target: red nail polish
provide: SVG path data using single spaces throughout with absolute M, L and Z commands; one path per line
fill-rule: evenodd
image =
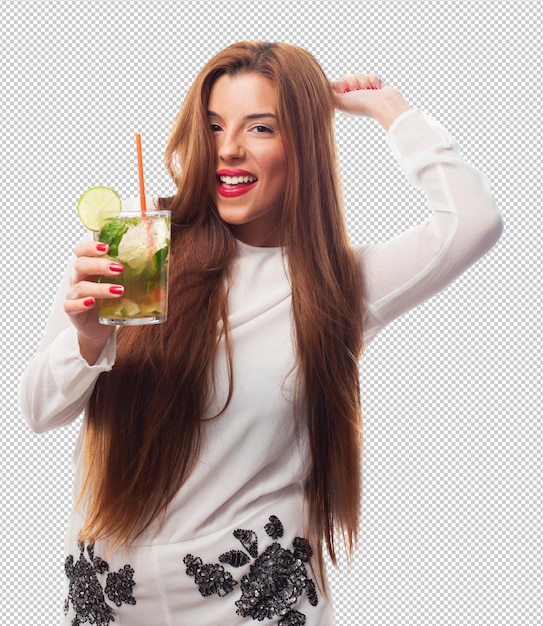
M 110 271 L 119 273 L 123 271 L 124 267 L 122 264 L 118 263 L 112 263 L 109 265 L 109 269 Z
M 89 298 L 83 301 L 85 302 L 83 303 L 85 307 L 91 307 L 93 306 L 95 302 L 94 298 Z
M 110 293 L 113 294 L 117 295 L 121 295 L 124 293 L 124 289 L 123 286 L 117 285 L 112 285 L 109 289 Z
M 347 88 L 345 88 L 343 92 L 344 93 L 348 93 L 351 91 Z
M 102 252 L 106 252 L 107 250 L 107 245 L 104 243 L 98 243 L 96 247 L 97 251 Z

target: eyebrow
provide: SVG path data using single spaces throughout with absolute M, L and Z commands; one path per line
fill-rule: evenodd
M 244 116 L 243 119 L 248 120 L 256 119 L 267 118 L 277 119 L 277 117 L 274 113 L 265 112 L 263 113 L 255 113 Z M 221 116 L 217 113 L 208 109 L 208 116 L 213 117 L 220 118 Z

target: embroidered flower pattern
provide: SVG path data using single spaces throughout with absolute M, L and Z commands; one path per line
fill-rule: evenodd
M 249 572 L 237 581 L 219 564 L 203 564 L 200 558 L 188 554 L 184 560 L 188 575 L 193 576 L 201 594 L 205 597 L 214 594 L 224 597 L 233 591 L 235 586 L 239 584 L 241 591 L 241 596 L 235 603 L 238 615 L 260 621 L 280 617 L 279 626 L 303 626 L 306 622 L 306 616 L 293 608 L 304 593 L 313 607 L 319 603 L 315 584 L 309 577 L 305 566 L 312 554 L 309 544 L 304 538 L 298 537 L 294 540 L 292 550 L 285 549 L 276 541 L 271 544 L 259 555 L 258 548 L 258 539 L 255 531 L 239 529 L 232 533 L 245 550 L 232 550 L 219 556 L 219 562 L 236 568 L 248 564 L 253 559 Z M 284 531 L 281 521 L 275 516 L 271 516 L 265 530 L 268 535 L 275 540 L 283 536 Z
M 132 594 L 132 590 L 135 585 L 133 578 L 134 570 L 130 565 L 126 565 L 116 573 L 108 573 L 105 588 L 105 593 L 98 575 L 102 575 L 109 571 L 109 564 L 99 557 L 95 557 L 93 543 L 87 546 L 86 551 L 90 560 L 85 558 L 85 544 L 78 542 L 80 553 L 78 561 L 74 563 L 74 555 L 69 555 L 65 561 L 65 572 L 70 582 L 67 597 L 64 604 L 64 611 L 67 615 L 71 602 L 76 616 L 72 619 L 72 626 L 79 626 L 85 623 L 106 626 L 115 621 L 114 610 L 106 601 L 105 595 L 118 607 L 123 603 L 135 606 L 136 602 Z
M 194 557 L 190 554 L 185 557 L 184 562 L 187 566 L 187 574 L 194 577 L 201 594 L 205 597 L 216 594 L 222 597 L 233 591 L 234 586 L 238 584 L 229 573 L 225 571 L 222 565 L 214 564 L 208 564 L 204 565 L 199 557 Z

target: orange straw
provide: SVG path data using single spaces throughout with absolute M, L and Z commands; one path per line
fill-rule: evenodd
M 136 141 L 138 164 L 139 183 L 140 191 L 140 196 L 141 214 L 144 218 L 146 214 L 146 203 L 144 181 L 142 154 L 141 136 L 138 132 L 136 135 Z

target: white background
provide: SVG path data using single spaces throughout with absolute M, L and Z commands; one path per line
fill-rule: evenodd
M 360 549 L 352 570 L 330 571 L 338 625 L 534 625 L 543 623 L 543 514 L 541 499 L 543 438 L 541 422 L 541 239 L 541 123 L 540 34 L 543 24 L 538 2 L 414 1 L 307 2 L 185 1 L 126 2 L 9 1 L 0 7 L 0 181 L 2 265 L 0 327 L 2 340 L 1 437 L 0 624 L 50 626 L 58 623 L 63 575 L 63 533 L 70 505 L 70 457 L 78 425 L 40 436 L 32 434 L 20 417 L 17 401 L 18 380 L 39 341 L 63 267 L 83 231 L 74 212 L 78 196 L 93 183 L 113 186 L 124 197 L 138 194 L 134 133 L 142 132 L 147 193 L 166 196 L 173 189 L 161 162 L 165 142 L 186 90 L 205 61 L 227 44 L 243 39 L 283 40 L 310 49 L 331 78 L 353 70 L 378 71 L 386 81 L 401 88 L 409 101 L 443 122 L 462 144 L 464 156 L 487 174 L 505 220 L 505 235 L 488 255 L 440 295 L 390 326 L 371 346 L 361 368 L 365 424 L 365 486 Z M 385 145 L 383 132 L 371 121 L 336 118 L 352 242 L 384 240 L 425 217 L 424 199 L 407 185 Z

